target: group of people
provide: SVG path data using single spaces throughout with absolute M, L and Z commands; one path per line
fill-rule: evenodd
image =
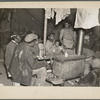
M 40 85 L 44 85 L 44 84 L 46 77 L 46 62 L 44 61 L 39 62 L 37 58 L 37 57 L 39 53 L 39 51 L 38 46 L 36 41 L 38 40 L 38 36 L 36 34 L 32 33 L 31 33 L 27 35 L 26 35 L 23 42 L 19 42 L 21 41 L 21 39 L 19 35 L 12 35 L 11 38 L 12 39 L 8 45 L 6 46 L 5 59 L 5 63 L 7 70 L 8 77 L 11 77 L 13 85 L 17 86 L 21 85 L 30 86 L 34 84 L 37 86 Z M 38 77 L 35 83 L 33 82 L 32 81 L 32 76 L 34 76 L 35 74 L 37 78 Z
M 49 58 L 51 60 L 55 54 L 63 54 L 67 57 L 70 53 L 71 52 L 67 52 L 66 49 L 73 51 L 74 43 L 76 43 L 72 40 L 74 39 L 73 35 L 74 35 L 70 22 L 66 22 L 65 24 L 65 28 L 61 30 L 61 32 L 59 40 L 55 40 L 55 34 L 51 33 L 48 37 L 46 44 L 43 44 L 43 42 L 40 38 L 39 40 L 38 37 L 35 33 L 30 33 L 25 36 L 23 41 L 20 40 L 22 39 L 21 36 L 19 34 L 15 34 L 11 36 L 11 40 L 6 47 L 5 56 L 5 63 L 7 71 L 8 78 L 9 77 L 11 77 L 13 85 L 15 86 L 18 85 L 18 86 L 22 85 L 29 86 L 33 85 L 38 86 L 45 85 L 45 81 L 47 76 L 47 66 L 49 66 L 48 62 L 44 60 L 39 61 L 39 59 Z M 34 83 L 32 79 L 34 76 L 36 76 L 36 79 Z M 65 37 L 65 34 L 67 34 L 69 35 Z
M 55 40 L 55 34 L 53 33 L 49 35 L 51 36 L 49 36 L 45 46 L 47 55 L 50 54 L 48 55 L 53 55 L 59 53 L 57 54 L 61 54 L 65 55 L 66 58 L 68 55 L 75 55 L 75 51 L 76 39 L 76 33 L 73 29 L 71 23 L 71 21 L 69 20 L 67 20 L 64 25 L 64 29 L 63 27 L 60 32 L 59 39 L 57 40 Z
M 68 57 L 70 55 L 76 55 L 75 51 L 76 45 L 76 33 L 73 29 L 71 25 L 71 21 L 69 19 L 66 23 L 65 21 L 65 26 L 60 32 L 59 39 L 57 40 L 55 40 L 55 34 L 53 33 L 50 34 L 47 39 L 46 44 L 43 44 L 43 42 L 41 38 L 40 40 L 36 34 L 31 32 L 24 37 L 23 41 L 21 41 L 21 39 L 20 35 L 16 34 L 11 36 L 11 40 L 9 44 L 6 46 L 5 59 L 5 63 L 7 71 L 8 78 L 9 77 L 11 77 L 12 82 L 14 86 L 18 86 L 22 85 L 27 86 L 45 86 L 46 82 L 47 74 L 47 67 L 50 66 L 50 63 L 54 63 L 53 62 L 52 58 L 56 55 L 64 55 L 64 57 Z M 49 64 L 48 62 L 48 61 L 42 59 L 50 59 Z M 37 80 L 33 80 L 34 76 L 36 79 Z

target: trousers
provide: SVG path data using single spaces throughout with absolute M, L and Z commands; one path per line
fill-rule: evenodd
M 35 75 L 36 75 L 35 87 L 36 86 L 45 86 L 45 82 L 47 74 L 46 69 L 47 68 L 43 67 L 35 70 L 33 70 L 32 74 Z

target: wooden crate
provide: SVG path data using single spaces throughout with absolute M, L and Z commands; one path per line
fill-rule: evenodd
M 59 77 L 65 80 L 75 78 L 81 76 L 83 74 L 85 67 L 84 63 L 85 65 L 84 59 L 86 58 L 83 56 L 79 56 L 75 55 L 77 56 L 68 56 L 70 57 L 58 56 L 54 58 L 53 68 L 52 66 L 53 70 L 53 74 L 54 74 Z

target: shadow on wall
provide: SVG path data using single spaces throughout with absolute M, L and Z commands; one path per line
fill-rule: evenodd
M 12 33 L 10 32 L 0 32 L 0 48 L 4 46 L 5 45 L 7 45 L 10 41 L 10 37 Z
M 43 29 L 44 25 L 44 9 L 15 9 L 13 13 L 12 23 L 11 28 L 11 30 L 16 30 L 20 31 L 23 27 L 27 30 L 25 31 L 33 31 L 34 30 L 35 31 L 37 35 L 42 37 L 43 36 L 43 32 L 44 28 Z

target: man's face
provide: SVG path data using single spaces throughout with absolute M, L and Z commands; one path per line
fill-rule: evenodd
M 59 42 L 58 41 L 54 44 L 57 46 L 59 46 Z
M 54 40 L 54 35 L 50 35 L 50 39 L 53 40 Z
M 34 47 L 35 42 L 34 41 L 28 44 L 31 45 L 29 46 Z
M 15 40 L 18 44 L 21 40 L 21 37 L 18 35 Z
M 69 28 L 69 25 L 67 21 L 65 24 L 66 29 L 68 26 Z

